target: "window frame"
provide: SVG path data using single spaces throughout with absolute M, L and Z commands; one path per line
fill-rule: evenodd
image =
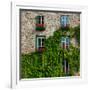
M 61 46 L 63 49 L 68 49 L 70 45 L 70 37 L 67 36 L 67 37 L 61 37 Z M 69 42 L 67 42 L 67 39 L 69 39 Z M 63 46 L 64 43 L 65 46 Z M 63 41 L 62 39 L 63 38 Z
M 69 74 L 70 67 L 68 62 L 69 61 L 65 59 L 63 62 L 63 71 L 66 73 L 64 74 Z
M 44 20 L 44 16 L 43 15 L 40 15 L 36 16 L 36 31 L 44 31 L 45 29 Z
M 43 47 L 42 43 L 42 39 L 46 39 L 46 36 L 44 35 L 36 35 L 36 49 L 38 52 L 38 49 L 41 47 L 42 48 L 46 48 L 44 47 Z M 38 39 L 41 39 L 41 45 L 40 47 L 38 46 L 39 44 L 38 43 Z
M 69 24 L 69 15 L 61 15 L 60 17 L 60 21 L 61 27 L 67 27 Z M 63 16 L 63 21 L 62 19 Z M 65 19 L 66 16 L 66 21 Z M 65 21 L 64 22 L 64 20 L 65 20 Z M 62 24 L 62 22 L 63 22 L 63 23 Z
M 36 24 L 40 24 L 44 24 L 44 16 L 43 15 L 39 15 L 37 16 L 36 17 Z M 37 22 L 38 22 L 39 23 L 37 23 Z

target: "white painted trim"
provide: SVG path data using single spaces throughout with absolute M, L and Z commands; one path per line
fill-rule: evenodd
M 57 85 L 74 84 L 78 84 L 87 82 L 87 54 L 86 50 L 87 50 L 86 46 L 87 40 L 86 42 L 87 38 L 86 36 L 87 32 L 87 20 L 86 22 L 87 18 L 87 7 L 85 6 L 63 5 L 58 5 L 44 4 L 30 3 L 26 2 L 28 3 L 22 2 L 13 2 L 11 6 L 12 7 L 11 14 L 12 14 L 11 29 L 12 29 L 11 32 L 12 35 L 10 36 L 12 37 L 11 42 L 11 54 L 12 52 L 11 57 L 11 61 L 12 59 L 11 64 L 12 62 L 11 68 L 12 66 L 11 72 L 12 76 L 11 74 L 11 87 L 13 88 L 30 87 L 40 86 L 55 85 L 56 82 L 57 84 Z M 80 56 L 80 63 L 81 61 L 80 67 L 80 69 L 81 73 L 80 71 L 81 76 L 79 77 L 75 76 L 77 77 L 63 77 L 51 78 L 47 78 L 33 79 L 29 79 L 19 80 L 19 48 L 20 50 L 19 45 L 19 9 L 29 9 L 42 10 L 59 11 L 80 12 L 81 12 L 80 18 L 81 38 L 80 43 L 81 41 L 80 47 L 81 51 Z
M 40 46 L 41 48 L 42 46 L 42 39 L 46 37 L 44 37 L 39 35 L 36 39 L 37 39 L 36 43 L 37 42 L 36 46 L 37 45 L 36 47 L 38 48 L 39 47 L 38 44 L 38 39 L 41 39 Z
M 63 43 L 65 43 L 65 50 L 67 45 L 66 46 L 67 42 L 66 41 L 68 37 L 70 41 L 70 38 L 68 36 L 63 38 L 65 39 L 62 41 L 61 39 L 61 45 L 63 48 Z M 70 45 L 68 41 L 68 43 L 68 48 Z

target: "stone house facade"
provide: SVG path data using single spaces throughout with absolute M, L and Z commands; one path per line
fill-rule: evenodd
M 61 25 L 65 25 L 65 26 L 69 25 L 69 27 L 74 27 L 79 25 L 80 23 L 80 13 L 74 12 L 68 12 L 52 11 L 42 11 L 38 10 L 40 11 L 36 10 L 25 10 L 21 9 L 20 12 L 20 28 L 21 36 L 20 34 L 21 44 L 21 53 L 27 54 L 28 53 L 35 52 L 35 51 L 37 47 L 36 45 L 37 45 L 36 39 L 37 40 L 39 40 L 41 39 L 42 43 L 41 45 L 43 45 L 43 37 L 41 36 L 45 36 L 47 38 L 50 36 L 52 36 L 54 31 L 58 30 L 61 26 Z M 72 41 L 75 45 L 75 39 L 72 39 Z M 36 26 L 43 27 L 43 31 L 42 28 L 35 28 L 38 27 Z M 36 38 L 38 36 L 40 37 L 37 39 Z M 35 30 L 38 29 L 40 30 Z M 38 43 L 39 45 L 39 42 Z

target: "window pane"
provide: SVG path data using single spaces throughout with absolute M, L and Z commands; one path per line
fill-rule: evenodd
M 41 16 L 39 16 L 39 24 L 41 24 Z
M 70 41 L 68 37 L 66 37 L 66 48 L 69 48 Z
M 39 16 L 37 16 L 36 19 L 36 24 L 39 24 Z
M 68 25 L 67 24 L 67 16 L 64 16 L 64 26 Z
M 61 22 L 61 26 L 65 25 L 64 24 L 64 19 L 62 15 L 60 21 Z
M 42 24 L 44 24 L 44 16 L 42 16 Z
M 66 61 L 66 73 L 70 72 L 69 71 L 69 65 L 67 59 Z
M 66 38 L 62 37 L 61 42 L 65 41 L 65 39 Z
M 63 48 L 65 48 L 65 43 L 61 44 L 63 45 Z
M 67 23 L 68 25 L 69 23 L 69 19 L 68 15 L 66 19 Z
M 38 42 L 38 47 L 41 47 L 41 39 L 39 37 Z
M 70 41 L 68 37 L 66 39 L 66 43 L 68 43 L 68 45 Z
M 43 37 L 42 42 L 42 47 L 44 47 L 44 45 L 45 39 Z

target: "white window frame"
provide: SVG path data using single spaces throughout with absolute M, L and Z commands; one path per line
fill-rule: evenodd
M 66 49 L 67 44 L 67 40 L 66 42 L 67 38 L 69 38 L 70 41 L 70 39 L 71 38 L 67 37 L 61 37 L 65 39 L 63 41 L 61 38 L 61 45 L 63 48 L 63 43 L 65 43 L 65 48 L 63 49 Z M 68 42 L 68 47 L 69 49 L 70 42 Z
M 43 47 L 42 44 L 42 39 L 45 39 L 45 36 L 40 36 L 40 35 L 36 37 L 36 41 L 37 39 L 36 44 L 36 45 L 37 50 L 39 47 Z M 41 43 L 40 41 L 41 45 L 39 46 L 38 47 L 39 44 L 38 43 L 38 39 L 41 39 Z
M 55 4 L 57 5 L 53 4 L 48 4 L 40 3 L 38 4 L 34 2 L 34 3 L 17 2 L 13 2 L 12 4 L 11 2 L 11 39 L 12 37 L 11 42 L 11 87 L 14 88 L 33 87 L 42 86 L 46 86 L 50 85 L 48 86 L 56 85 L 56 84 L 60 86 L 60 85 L 64 85 L 64 86 L 68 84 L 71 85 L 71 84 L 75 84 L 77 85 L 82 83 L 82 84 L 87 82 L 87 59 L 88 61 L 87 56 L 88 58 L 87 53 L 87 46 L 85 45 L 88 45 L 86 39 L 87 41 L 87 36 L 86 38 L 87 32 L 87 7 L 85 6 L 72 5 L 64 4 L 66 5 Z M 80 19 L 80 28 L 81 34 L 80 39 L 81 37 L 80 42 L 80 76 L 64 77 L 59 77 L 52 79 L 54 78 L 45 78 L 41 79 L 43 78 L 37 79 L 20 79 L 19 72 L 20 74 L 19 68 L 20 52 L 19 54 L 20 46 L 20 40 L 19 36 L 20 34 L 19 27 L 20 29 L 19 22 L 19 13 L 20 15 L 19 10 L 21 9 L 25 9 L 42 10 L 58 11 L 77 12 L 81 12 Z M 34 81 L 37 80 L 39 81 Z

